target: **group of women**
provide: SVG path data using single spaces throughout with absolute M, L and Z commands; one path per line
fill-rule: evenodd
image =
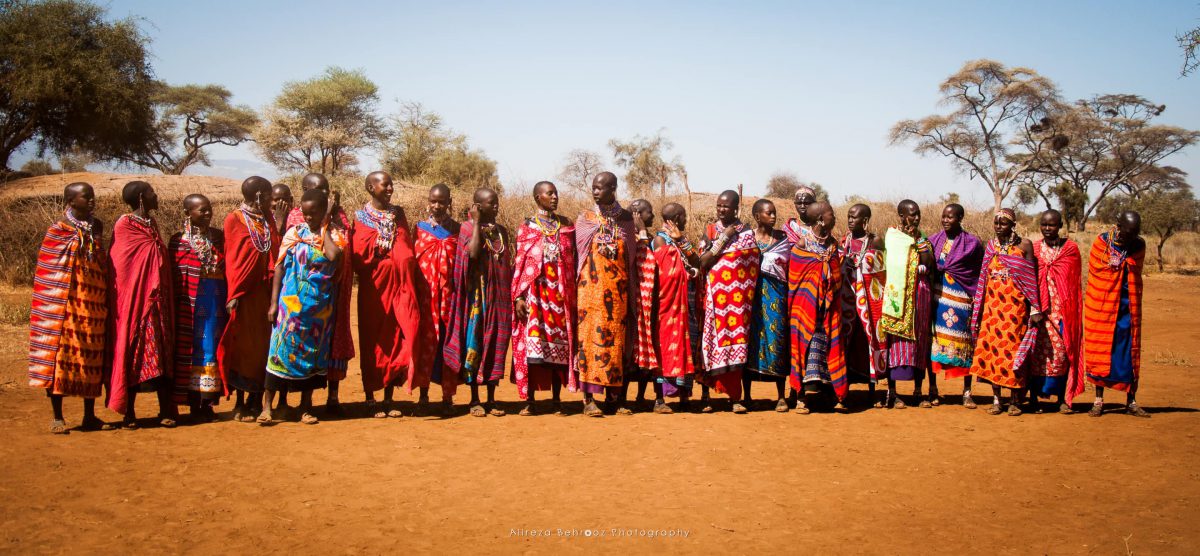
M 1082 290 L 1080 248 L 1061 234 L 1062 218 L 1055 210 L 1041 214 L 1037 241 L 1019 237 L 1013 210 L 995 213 L 994 237 L 985 242 L 962 229 L 963 207 L 951 203 L 941 213 L 941 232 L 922 235 L 920 206 L 908 199 L 897 206 L 899 225 L 877 235 L 869 231 L 871 208 L 860 204 L 849 207 L 845 237 L 834 238 L 835 212 L 810 189 L 800 188 L 793 199 L 798 216 L 779 226 L 775 205 L 764 198 L 753 204 L 750 223 L 740 220 L 740 194 L 729 190 L 718 196 L 713 220 L 699 237 L 687 238 L 688 210 L 673 202 L 656 209 L 641 198 L 624 207 L 616 199 L 617 177 L 604 171 L 591 184 L 595 206 L 572 219 L 559 215 L 555 184 L 540 181 L 532 190 L 537 209 L 513 233 L 497 222 L 501 198 L 488 188 L 476 191 L 464 222 L 452 219 L 451 192 L 444 184 L 430 189 L 426 216 L 411 227 L 403 209 L 391 203 L 393 178 L 375 171 L 364 180 L 370 199 L 350 217 L 322 174 L 305 175 L 297 207 L 288 188 L 255 176 L 242 182 L 242 204 L 215 229 L 210 201 L 197 193 L 183 199 L 181 228 L 164 243 L 157 220 L 158 198 L 148 182 L 128 182 L 121 194 L 130 211 L 117 219 L 106 247 L 91 185 L 74 182 L 64 190 L 65 215 L 50 226 L 39 251 L 31 312 L 30 383 L 47 391 L 53 408 L 52 433 L 67 432 L 61 404 L 65 395 L 84 398 L 83 430 L 112 428 L 93 412 L 96 397 L 124 417 L 121 427 L 136 428 L 135 394 L 156 392 L 161 426 L 174 426 L 181 405 L 197 420 L 215 420 L 218 399 L 235 397 L 235 420 L 271 424 L 291 414 L 287 393 L 299 392 L 299 422 L 315 425 L 312 391 L 328 387 L 325 414 L 341 414 L 338 386 L 357 355 L 370 415 L 381 418 L 403 416 L 393 399 L 397 386 L 417 390 L 424 409 L 433 383 L 441 387 L 443 411 L 450 413 L 458 385 L 470 386 L 469 415 L 501 417 L 494 390 L 507 373 L 524 403 L 520 415 L 538 414 L 537 392 L 550 391 L 552 413 L 563 414 L 561 387 L 584 394 L 584 416 L 631 415 L 628 388 L 636 384 L 636 402 L 652 384 L 655 414 L 692 406 L 694 383 L 700 384 L 699 411 L 713 412 L 712 390 L 727 395 L 731 412 L 746 413 L 754 382 L 775 383 L 775 411 L 807 413 L 826 402 L 841 411 L 852 382 L 867 383 L 874 407 L 905 408 L 896 381 L 915 381 L 915 402 L 923 408 L 941 404 L 936 378 L 964 378 L 963 405 L 973 409 L 972 377 L 993 386 L 992 414 L 1004 413 L 1000 389 L 1011 388 L 1009 416 L 1038 406 L 1039 397 L 1056 397 L 1064 414 L 1088 381 L 1097 387 L 1092 416 L 1103 413 L 1103 388 L 1127 391 L 1129 414 L 1149 416 L 1135 401 L 1140 366 L 1141 270 L 1144 250 L 1137 213 L 1126 213 L 1091 245 L 1086 292 Z M 350 319 L 350 303 L 358 304 L 357 351 Z M 873 394 L 880 381 L 888 385 L 883 400 Z

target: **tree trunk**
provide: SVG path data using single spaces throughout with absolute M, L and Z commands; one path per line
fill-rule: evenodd
M 1003 198 L 998 188 L 994 189 L 993 190 L 994 206 L 993 210 L 993 214 L 997 213 L 1002 208 Z
M 1163 257 L 1162 252 L 1167 239 L 1171 236 L 1167 235 L 1160 239 L 1158 243 L 1157 248 L 1158 269 L 1161 274 L 1164 270 Z
M 1086 232 L 1086 227 L 1088 220 L 1088 215 L 1086 212 L 1080 219 L 1077 223 L 1076 230 L 1078 232 Z

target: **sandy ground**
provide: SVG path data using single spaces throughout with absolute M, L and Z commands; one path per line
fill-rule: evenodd
M 1100 419 L 1055 414 L 993 417 L 952 404 L 935 409 L 867 410 L 844 414 L 775 414 L 767 401 L 747 416 L 725 413 L 583 418 L 575 401 L 570 416 L 365 419 L 361 402 L 350 405 L 355 417 L 308 426 L 290 422 L 267 428 L 234 422 L 54 436 L 46 433 L 50 415 L 44 393 L 25 386 L 25 328 L 0 329 L 0 508 L 0 551 L 19 553 L 102 552 L 176 552 L 373 553 L 396 549 L 514 552 L 581 552 L 599 549 L 678 553 L 755 551 L 881 553 L 951 552 L 1124 554 L 1200 553 L 1198 455 L 1200 332 L 1200 277 L 1149 277 L 1142 401 L 1154 417 L 1145 421 L 1114 412 Z M 514 386 L 505 383 L 499 396 L 511 414 L 519 408 Z M 342 400 L 361 401 L 361 386 L 353 369 Z M 140 397 L 139 415 L 155 415 L 153 396 Z M 68 399 L 67 421 L 78 423 L 81 402 Z M 406 396 L 401 407 L 411 416 L 413 400 Z M 866 402 L 857 386 L 852 403 Z M 1111 410 L 1124 397 L 1109 395 Z M 760 385 L 758 398 L 772 394 Z

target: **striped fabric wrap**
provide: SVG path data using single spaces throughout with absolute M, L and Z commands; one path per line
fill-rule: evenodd
M 92 241 L 88 235 L 68 222 L 58 221 L 51 225 L 45 235 L 39 251 L 34 275 L 30 322 L 30 349 L 28 373 L 30 386 L 48 389 L 53 394 L 96 398 L 101 394 L 103 375 L 102 361 L 105 341 L 107 310 L 107 283 L 104 265 L 105 255 L 99 242 Z
M 1010 279 L 1032 307 L 1040 307 L 1039 288 L 1036 263 L 1027 260 L 1023 257 L 1000 252 L 999 242 L 994 239 L 988 242 L 985 249 L 982 269 L 973 301 L 970 328 L 973 342 L 979 336 L 983 303 L 986 295 L 988 281 L 992 272 L 990 268 L 993 258 L 997 259 L 1008 273 Z M 1032 351 L 1035 344 L 1037 333 L 1036 327 L 1029 323 L 1022 337 L 1014 359 L 1014 372 L 1020 369 L 1026 358 Z
M 1097 385 L 1127 392 L 1134 391 L 1140 376 L 1140 365 L 1143 281 L 1142 275 L 1145 253 L 1144 245 L 1139 245 L 1135 252 L 1114 243 L 1117 233 L 1115 229 L 1099 235 L 1093 243 L 1089 255 L 1087 288 L 1084 296 L 1083 319 L 1084 352 L 1083 357 L 1084 373 L 1089 381 Z M 1127 304 L 1129 352 L 1132 375 L 1131 380 L 1114 377 L 1113 362 L 1120 317 L 1123 296 Z
M 202 264 L 182 231 L 171 236 L 168 245 L 168 252 L 172 258 L 172 274 L 174 291 L 175 329 L 175 348 L 173 384 L 173 398 L 176 404 L 187 404 L 189 400 L 188 393 L 191 389 L 194 348 L 194 333 L 197 297 L 201 279 L 203 275 Z M 217 271 L 223 278 L 224 272 L 224 248 L 223 235 L 217 230 L 210 230 L 213 254 L 216 259 Z M 225 305 L 227 299 L 220 299 L 220 304 Z
M 829 382 L 839 400 L 845 399 L 849 387 L 842 342 L 842 262 L 838 247 L 834 245 L 824 249 L 817 248 L 810 241 L 793 245 L 789 265 L 788 294 L 791 358 L 791 370 L 789 382 L 794 390 L 801 391 L 809 356 L 809 347 L 818 331 L 828 336 L 827 365 Z

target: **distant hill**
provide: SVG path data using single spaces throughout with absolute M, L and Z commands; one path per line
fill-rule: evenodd
M 119 195 L 122 188 L 130 181 L 139 180 L 149 182 L 162 197 L 177 198 L 192 193 L 202 193 L 214 200 L 240 199 L 240 181 L 224 177 L 185 175 L 164 175 L 160 174 L 140 175 L 108 173 L 78 172 L 77 173 L 55 174 L 26 178 L 0 183 L 0 200 L 24 197 L 37 197 L 61 195 L 63 188 L 69 183 L 81 181 L 91 184 L 96 190 L 98 196 Z

